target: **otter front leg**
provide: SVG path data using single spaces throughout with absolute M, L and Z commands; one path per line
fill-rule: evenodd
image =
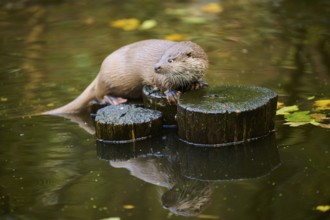
M 117 105 L 122 104 L 127 102 L 127 99 L 126 99 L 119 97 L 115 97 L 107 95 L 106 94 L 103 98 L 103 102 L 106 103 L 113 105 Z
M 180 97 L 181 93 L 180 91 L 172 90 L 167 90 L 164 92 L 169 103 L 170 104 L 172 105 L 177 104 L 178 101 Z

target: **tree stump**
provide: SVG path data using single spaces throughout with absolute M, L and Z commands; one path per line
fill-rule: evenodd
M 162 116 L 161 112 L 153 110 L 141 108 L 134 105 L 111 105 L 106 107 L 99 110 L 96 115 L 95 122 L 95 129 L 97 138 L 103 141 L 117 143 L 124 143 L 133 142 L 137 140 L 145 139 L 152 136 L 157 135 L 161 131 L 162 125 Z
M 247 141 L 268 135 L 270 131 L 274 130 L 274 123 L 277 101 L 277 94 L 268 88 L 227 85 L 210 87 L 192 91 L 182 94 L 178 105 L 177 114 L 178 128 L 179 138 L 185 142 L 197 145 L 210 146 L 217 146 L 227 144 L 238 143 Z
M 144 107 L 147 108 L 160 111 L 163 113 L 163 124 L 166 126 L 176 126 L 177 122 L 176 121 L 177 106 L 175 105 L 171 105 L 169 104 L 165 95 L 162 91 L 157 90 L 155 91 L 152 86 L 144 86 L 143 89 L 143 99 Z

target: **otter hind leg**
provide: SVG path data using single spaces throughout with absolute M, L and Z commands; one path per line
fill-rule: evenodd
M 122 104 L 127 102 L 127 99 L 126 99 L 119 97 L 115 97 L 107 95 L 105 95 L 103 99 L 103 102 L 106 103 L 113 105 L 117 105 Z

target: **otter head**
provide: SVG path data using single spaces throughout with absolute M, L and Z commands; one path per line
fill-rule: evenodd
M 208 67 L 208 62 L 207 55 L 201 47 L 194 43 L 190 41 L 182 41 L 174 44 L 168 48 L 158 62 L 154 66 L 154 70 L 156 74 L 162 75 L 161 80 L 160 87 L 167 89 L 175 89 L 187 86 L 203 77 Z
M 162 195 L 161 200 L 164 208 L 169 210 L 173 213 L 178 215 L 187 216 L 196 216 L 202 212 L 209 205 L 211 200 L 211 196 L 213 192 L 213 187 L 211 184 L 189 180 L 182 183 L 175 184 L 172 188 L 167 191 Z

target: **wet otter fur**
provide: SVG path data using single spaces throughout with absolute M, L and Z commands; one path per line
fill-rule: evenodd
M 62 107 L 42 113 L 45 114 L 64 114 L 79 113 L 87 111 L 93 99 L 100 102 L 112 104 L 118 104 L 126 102 L 126 98 L 140 98 L 142 94 L 142 87 L 145 85 L 152 85 L 164 91 L 170 103 L 176 103 L 179 96 L 181 88 L 201 88 L 204 84 L 201 79 L 205 74 L 208 67 L 208 59 L 206 54 L 202 48 L 196 44 L 190 41 L 175 42 L 166 40 L 157 40 L 153 39 L 136 42 L 122 47 L 106 57 L 101 66 L 99 73 L 89 86 L 73 101 Z

